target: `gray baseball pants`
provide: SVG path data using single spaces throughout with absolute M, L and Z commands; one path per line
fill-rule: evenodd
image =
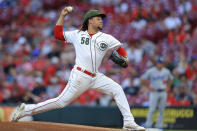
M 167 96 L 167 93 L 164 91 L 160 92 L 154 91 L 156 92 L 152 92 L 150 93 L 149 102 L 150 102 L 149 107 L 149 111 L 147 117 L 147 119 L 145 125 L 147 127 L 152 127 L 153 122 L 152 121 L 153 116 L 156 109 L 158 108 L 159 113 L 155 127 L 158 128 L 162 128 L 163 122 L 163 115 L 165 108 Z

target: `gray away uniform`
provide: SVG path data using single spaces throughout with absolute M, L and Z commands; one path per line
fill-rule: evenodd
M 166 93 L 165 89 L 167 86 L 168 80 L 172 80 L 173 78 L 173 77 L 168 69 L 164 67 L 160 70 L 159 71 L 157 67 L 153 67 L 149 69 L 145 72 L 146 73 L 142 75 L 142 79 L 149 80 L 150 82 L 150 87 L 154 89 L 155 91 L 150 93 L 149 102 L 150 102 L 149 106 L 149 110 L 147 118 L 145 125 L 147 127 L 151 127 L 152 125 L 152 118 L 155 111 L 158 106 L 159 113 L 156 125 L 157 128 L 162 128 L 163 120 L 163 114 L 165 107 L 167 97 L 167 93 Z

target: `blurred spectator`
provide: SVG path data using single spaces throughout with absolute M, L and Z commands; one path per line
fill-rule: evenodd
M 166 28 L 169 30 L 175 29 L 181 26 L 181 19 L 180 18 L 176 16 L 175 12 L 170 12 L 170 15 L 164 19 L 164 23 Z
M 186 14 L 188 14 L 192 9 L 192 5 L 190 1 L 182 0 L 180 0 L 180 5 L 178 7 L 178 11 L 181 15 Z
M 149 40 L 145 39 L 142 39 L 141 43 L 142 41 L 142 48 L 144 52 L 145 54 L 146 52 L 149 56 L 153 57 L 155 53 L 154 50 L 155 52 L 155 46 L 153 42 Z
M 60 88 L 61 90 L 61 85 L 60 84 L 57 76 L 53 76 L 51 77 L 50 78 L 50 82 L 48 83 L 50 83 L 47 88 L 47 93 L 49 97 L 49 98 L 53 98 L 57 96 L 59 92 Z
M 122 85 L 126 92 L 130 104 L 148 106 L 148 101 L 147 90 L 141 86 L 138 80 L 143 73 L 155 63 L 151 60 L 156 56 L 160 55 L 165 58 L 167 68 L 173 72 L 174 78 L 170 93 L 167 100 L 167 105 L 172 105 L 176 106 L 181 105 L 186 106 L 196 104 L 197 84 L 197 58 L 197 47 L 196 43 L 197 39 L 197 5 L 196 1 L 181 0 L 173 1 L 155 0 L 147 1 L 125 0 L 127 1 L 117 0 L 87 0 L 83 1 L 67 1 L 66 5 L 73 5 L 75 9 L 71 15 L 67 16 L 64 25 L 64 30 L 73 30 L 80 27 L 84 12 L 90 9 L 99 9 L 108 15 L 104 21 L 104 26 L 103 31 L 113 35 L 121 41 L 126 50 L 130 60 L 129 67 L 123 70 L 110 61 L 100 68 L 101 72 L 111 76 L 111 78 Z M 33 103 L 43 101 L 60 93 L 65 87 L 71 70 L 74 64 L 74 60 L 75 56 L 73 47 L 68 43 L 55 40 L 53 36 L 53 31 L 54 25 L 58 16 L 54 9 L 62 9 L 65 5 L 65 0 L 59 0 L 42 1 L 36 0 L 23 0 L 15 1 L 0 0 L 0 80 L 0 102 L 18 102 L 23 101 Z M 78 104 L 89 104 L 94 105 L 98 104 L 105 105 L 113 104 L 111 98 L 99 93 L 95 91 L 90 91 L 85 93 L 73 103 Z M 52 94 L 50 90 L 54 91 Z
M 183 86 L 180 86 L 178 92 L 179 90 L 178 96 L 177 94 L 178 106 L 186 106 L 190 105 L 190 100 L 189 102 L 190 97 L 187 90 L 187 87 Z
M 122 86 L 124 91 L 126 95 L 131 95 L 132 96 L 137 95 L 138 92 L 140 87 L 140 82 L 139 78 L 132 75 L 131 75 L 127 78 L 123 80 L 125 81 L 123 81 L 121 86 Z
M 143 54 L 144 53 L 141 47 L 141 42 L 139 41 L 137 42 L 136 43 L 129 46 L 131 48 L 127 48 L 127 51 L 126 49 L 128 56 L 129 60 L 134 62 L 137 63 L 138 63 L 142 60 Z
M 147 23 L 145 19 L 141 19 L 137 18 L 137 19 L 131 22 L 131 26 L 136 29 L 138 30 L 143 29 L 144 29 Z
M 32 104 L 30 103 L 38 103 L 40 101 L 40 97 L 34 95 L 34 93 L 33 95 L 29 89 L 26 89 L 24 94 L 25 94 L 23 97 L 22 102 L 28 103 Z
M 6 102 L 11 103 L 20 103 L 20 101 L 21 101 L 24 94 L 24 92 L 23 88 L 18 85 L 16 81 L 14 81 L 13 84 L 12 84 L 8 86 L 7 87 L 11 94 L 10 93 L 10 97 L 9 100 L 8 98 Z
M 26 89 L 32 90 L 33 89 L 35 85 L 34 78 L 32 74 L 33 69 L 31 64 L 29 63 L 25 63 L 22 68 L 23 71 L 19 74 L 18 74 L 16 78 L 17 82 L 19 85 L 20 86 L 25 90 Z
M 190 81 L 192 81 L 196 78 L 197 74 L 197 59 L 193 59 L 195 60 L 192 60 L 190 66 L 189 63 L 187 67 L 186 68 L 186 72 L 185 70 L 187 77 L 187 79 Z
M 133 21 L 135 19 L 140 19 L 138 20 L 143 19 L 144 19 L 148 18 L 148 14 L 146 10 L 145 9 L 144 7 L 143 9 L 142 3 L 143 2 L 139 1 L 137 2 L 137 6 L 134 11 L 131 12 L 130 20 Z
M 35 87 L 32 91 L 32 94 L 36 96 L 40 97 L 40 101 L 39 102 L 43 101 L 49 98 L 49 96 L 47 96 L 46 91 L 47 90 L 46 85 L 45 87 L 43 81 L 42 77 L 36 77 L 35 80 Z

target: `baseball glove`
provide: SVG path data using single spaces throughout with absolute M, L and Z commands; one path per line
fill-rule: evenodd
M 111 60 L 118 65 L 124 68 L 128 67 L 128 61 L 126 57 L 121 56 L 115 51 L 113 51 L 110 57 Z

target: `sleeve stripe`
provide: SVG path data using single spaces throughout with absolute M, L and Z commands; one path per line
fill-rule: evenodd
M 54 37 L 59 40 L 65 41 L 63 34 L 63 26 L 59 25 L 56 25 L 54 31 Z
M 124 57 L 127 56 L 127 52 L 124 50 L 125 49 L 120 46 L 116 51 L 117 51 L 119 55 Z

